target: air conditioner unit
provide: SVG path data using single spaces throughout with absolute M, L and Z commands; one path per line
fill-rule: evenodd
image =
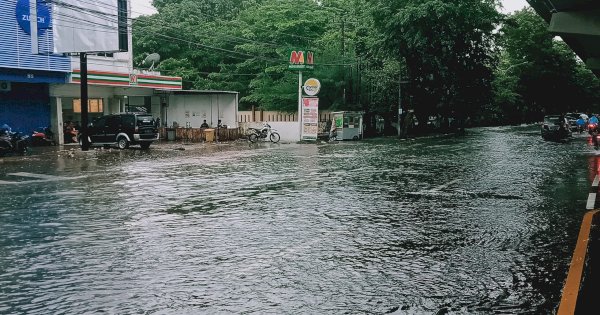
M 0 81 L 0 92 L 7 92 L 11 91 L 11 83 L 7 81 Z

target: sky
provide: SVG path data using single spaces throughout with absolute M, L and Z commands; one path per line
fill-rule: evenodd
M 529 6 L 526 0 L 502 0 L 503 8 L 504 6 L 503 12 L 508 13 L 518 10 L 522 9 L 523 7 L 527 7 Z
M 152 0 L 131 0 L 133 15 L 134 18 L 140 15 L 144 15 L 156 13 L 156 11 L 151 4 Z M 504 7 L 503 12 L 507 13 L 522 9 L 523 7 L 528 6 L 526 0 L 501 0 Z
M 145 15 L 152 14 L 156 13 L 156 9 L 151 5 L 152 0 L 129 0 L 131 1 L 132 11 L 133 11 L 131 16 L 136 17 L 140 15 Z

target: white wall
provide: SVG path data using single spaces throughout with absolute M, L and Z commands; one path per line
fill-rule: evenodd
M 51 84 L 50 87 L 50 97 L 63 97 L 80 98 L 80 84 Z M 112 97 L 114 94 L 114 87 L 88 85 L 88 90 L 89 98 L 95 98 Z
M 187 95 L 170 95 L 169 98 L 167 112 L 167 125 L 171 126 L 175 120 L 181 127 L 185 127 L 186 123 L 190 123 L 192 128 L 199 128 L 205 119 L 210 127 L 216 127 L 218 120 L 221 119 L 223 124 L 232 127 L 237 127 L 237 94 L 191 94 Z
M 298 122 L 269 122 L 269 124 L 275 131 L 279 133 L 281 137 L 281 141 L 286 142 L 298 142 L 300 138 Z M 242 134 L 246 134 L 249 127 L 256 128 L 262 128 L 262 122 L 255 122 L 251 123 L 240 123 L 240 127 L 242 128 Z
M 138 96 L 153 96 L 154 94 L 154 89 L 150 88 L 136 87 L 113 87 L 114 93 L 116 95 Z
M 124 52 L 122 53 L 114 53 L 114 57 L 106 57 L 102 56 L 88 55 L 88 71 L 100 71 L 122 73 L 133 73 L 132 57 L 131 52 Z M 80 70 L 80 57 L 71 57 L 71 65 L 72 69 Z

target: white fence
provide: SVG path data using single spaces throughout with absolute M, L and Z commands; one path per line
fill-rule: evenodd
M 238 122 L 242 123 L 249 122 L 258 122 L 262 121 L 275 122 L 297 122 L 297 113 L 288 113 L 272 111 L 238 111 Z M 328 121 L 332 119 L 332 111 L 319 111 L 319 121 L 324 122 Z
M 269 122 L 269 125 L 279 133 L 281 137 L 281 142 L 297 142 L 300 138 L 298 122 Z M 262 128 L 263 123 L 259 122 L 239 122 L 242 134 L 247 134 L 248 128 Z

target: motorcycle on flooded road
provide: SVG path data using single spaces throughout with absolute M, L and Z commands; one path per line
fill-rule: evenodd
M 600 140 L 599 128 L 598 124 L 596 123 L 592 123 L 588 124 L 588 133 L 590 134 L 591 138 L 591 142 L 595 149 L 599 149 Z
M 24 155 L 28 152 L 29 148 L 29 136 L 20 134 L 20 133 L 8 131 L 9 130 L 0 130 L 0 157 L 9 154 L 17 154 Z

